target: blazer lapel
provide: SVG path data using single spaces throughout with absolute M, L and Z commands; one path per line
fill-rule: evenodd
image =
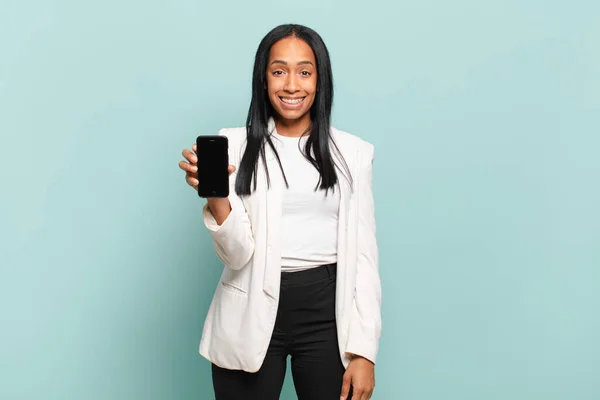
M 267 261 L 263 285 L 263 289 L 271 298 L 278 299 L 281 275 L 281 222 L 283 191 L 285 186 L 283 180 L 280 167 L 275 154 L 267 143 L 265 147 L 266 164 L 269 173 L 270 181 L 270 186 L 269 188 L 265 171 L 263 171 L 262 188 L 266 194 L 265 200 L 266 206 L 265 214 L 267 217 L 267 246 L 266 253 Z M 275 127 L 274 119 L 270 118 L 268 128 L 270 133 L 274 131 Z M 277 146 L 277 140 L 273 142 Z
M 336 152 L 333 152 L 336 161 L 338 177 L 338 187 L 340 191 L 340 201 L 338 217 L 338 230 L 337 253 L 338 275 L 338 282 L 336 292 L 336 313 L 343 313 L 344 300 L 347 294 L 343 292 L 346 286 L 343 282 L 348 277 L 346 273 L 348 269 L 348 265 L 353 261 L 347 257 L 351 246 L 355 246 L 357 243 L 350 243 L 349 238 L 348 225 L 349 221 L 353 187 L 346 177 L 346 171 L 340 166 L 344 165 Z M 341 152 L 345 148 L 344 143 L 340 143 L 341 137 L 333 135 Z M 352 172 L 351 163 L 349 163 L 348 154 L 343 154 Z M 352 183 L 356 183 L 354 179 Z

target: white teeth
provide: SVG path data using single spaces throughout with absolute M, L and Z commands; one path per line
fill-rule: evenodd
M 304 98 L 296 99 L 289 99 L 281 98 L 282 101 L 288 104 L 298 104 L 304 100 Z

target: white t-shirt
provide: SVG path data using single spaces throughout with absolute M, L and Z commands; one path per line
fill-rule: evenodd
M 276 147 L 290 188 L 284 189 L 282 216 L 282 271 L 289 272 L 303 270 L 337 262 L 338 215 L 340 198 L 339 189 L 329 190 L 326 196 L 325 190 L 315 190 L 319 181 L 319 173 L 309 161 L 302 155 L 307 136 L 300 138 L 285 137 L 273 131 L 273 139 L 282 142 Z

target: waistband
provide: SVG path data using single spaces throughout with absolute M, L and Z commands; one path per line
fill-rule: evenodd
M 295 272 L 283 272 L 281 275 L 281 282 L 287 284 L 304 284 L 314 282 L 328 278 L 335 278 L 337 274 L 337 263 L 333 263 Z

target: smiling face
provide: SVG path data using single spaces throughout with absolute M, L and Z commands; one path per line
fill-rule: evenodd
M 307 43 L 295 37 L 289 37 L 278 41 L 271 48 L 267 71 L 266 83 L 269 99 L 277 115 L 276 118 L 287 124 L 308 124 L 310 120 L 310 109 L 314 101 L 317 89 L 317 72 L 315 56 L 313 51 Z

